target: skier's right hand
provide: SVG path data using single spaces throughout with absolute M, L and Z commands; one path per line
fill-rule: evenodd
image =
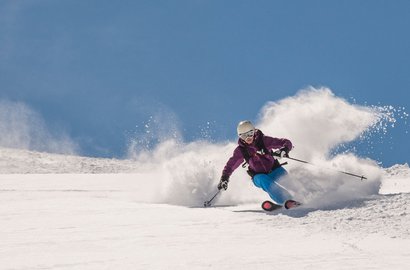
M 230 176 L 222 175 L 219 183 L 217 187 L 219 191 L 220 190 L 222 189 L 227 190 L 228 187 L 229 177 Z

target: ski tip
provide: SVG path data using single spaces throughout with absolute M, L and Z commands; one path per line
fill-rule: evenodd
M 269 212 L 282 208 L 282 206 L 280 205 L 274 204 L 273 202 L 269 201 L 264 201 L 261 205 L 262 209 L 268 212 Z
M 290 209 L 295 208 L 301 206 L 301 203 L 297 201 L 291 200 L 287 200 L 284 205 L 284 206 L 286 209 Z

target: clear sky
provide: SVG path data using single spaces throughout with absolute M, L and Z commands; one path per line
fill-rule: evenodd
M 211 139 L 217 141 L 234 139 L 237 121 L 244 119 L 254 120 L 265 103 L 294 95 L 298 90 L 310 85 L 330 87 L 336 95 L 361 104 L 382 105 L 410 108 L 410 1 L 404 0 L 287 1 L 195 0 L 159 1 L 56 0 L 0 0 L 0 99 L 25 103 L 42 116 L 49 128 L 64 129 L 80 146 L 84 155 L 112 157 L 120 157 L 125 154 L 129 138 L 143 131 L 151 116 L 160 115 L 162 123 L 175 122 L 186 142 L 202 136 L 203 130 L 209 130 Z M 407 125 L 398 123 L 389 135 L 394 143 L 382 146 L 390 149 L 381 157 L 375 156 L 387 165 L 409 162 L 409 137 Z

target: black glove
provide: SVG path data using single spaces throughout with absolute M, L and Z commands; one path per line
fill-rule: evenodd
M 279 150 L 280 152 L 280 156 L 281 158 L 285 157 L 289 157 L 289 152 L 290 150 L 286 147 L 284 147 Z
M 219 191 L 220 190 L 222 189 L 227 190 L 228 187 L 229 177 L 230 176 L 222 175 L 219 183 L 217 187 Z
M 289 152 L 290 150 L 286 147 L 284 147 L 272 153 L 272 155 L 278 157 L 278 158 L 289 157 Z

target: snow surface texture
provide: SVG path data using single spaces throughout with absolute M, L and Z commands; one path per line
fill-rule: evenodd
M 253 186 L 243 169 L 238 169 L 231 178 L 229 189 L 217 198 L 215 207 L 203 208 L 201 204 L 216 192 L 215 187 L 223 167 L 235 147 L 233 142 L 217 144 L 201 141 L 186 144 L 172 140 L 165 140 L 153 150 L 134 153 L 133 160 L 100 159 L 42 153 L 20 149 L 0 148 L 0 269 L 327 269 L 407 269 L 410 264 L 410 211 L 407 203 L 410 198 L 410 170 L 407 164 L 382 169 L 375 161 L 348 153 L 331 155 L 332 149 L 383 126 L 384 116 L 377 109 L 353 105 L 335 96 L 327 89 L 310 89 L 276 103 L 268 103 L 261 113 L 257 126 L 267 134 L 291 139 L 296 147 L 291 153 L 294 157 L 311 161 L 316 167 L 292 161 L 286 167 L 290 174 L 281 182 L 296 198 L 305 204 L 300 208 L 266 213 L 260 210 L 260 203 L 267 198 L 266 194 Z M 366 176 L 364 181 L 334 171 L 343 170 Z M 277 118 L 283 111 L 287 112 L 284 117 Z M 325 125 L 328 132 L 319 132 Z

